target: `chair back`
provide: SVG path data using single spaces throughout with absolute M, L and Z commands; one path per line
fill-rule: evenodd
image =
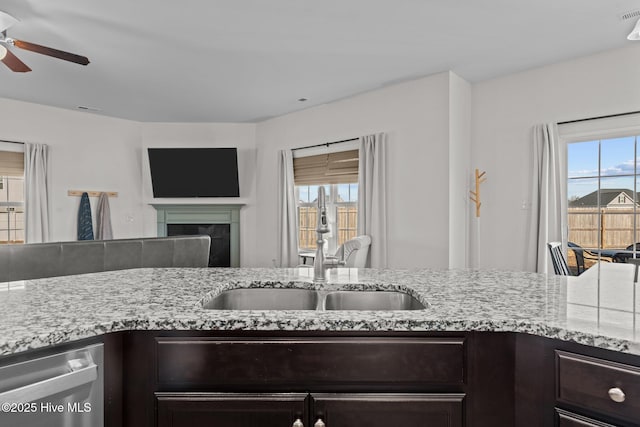
M 347 241 L 337 249 L 335 256 L 339 259 L 345 261 L 345 267 L 354 268 L 364 268 L 366 265 L 367 257 L 371 243 L 371 238 L 367 235 L 361 235 Z
M 548 242 L 547 245 L 549 249 L 554 269 L 555 275 L 562 275 L 566 276 L 570 275 L 570 274 L 567 262 L 562 251 L 562 242 Z
M 577 268 L 576 275 L 580 275 L 581 273 L 585 271 L 585 262 L 584 249 L 580 246 L 572 242 L 568 242 L 568 249 L 573 251 L 576 261 L 576 266 Z

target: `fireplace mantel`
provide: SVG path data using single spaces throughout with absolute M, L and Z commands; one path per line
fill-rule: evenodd
M 163 237 L 167 236 L 167 224 L 230 224 L 230 253 L 231 267 L 240 267 L 240 236 L 239 232 L 240 224 L 240 210 L 243 204 L 222 204 L 214 203 L 187 204 L 151 203 L 157 212 L 157 237 Z

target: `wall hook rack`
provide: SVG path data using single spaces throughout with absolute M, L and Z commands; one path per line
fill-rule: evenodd
M 481 198 L 480 195 L 480 184 L 486 181 L 487 178 L 485 177 L 486 171 L 481 172 L 476 167 L 475 172 L 475 191 L 470 191 L 470 198 L 476 205 L 476 217 L 480 217 Z
M 68 196 L 81 196 L 85 191 L 91 197 L 99 197 L 101 193 L 103 193 L 103 191 L 99 191 L 79 190 L 68 190 Z M 110 197 L 116 197 L 118 196 L 118 192 L 113 192 L 105 191 L 104 193 L 105 193 Z

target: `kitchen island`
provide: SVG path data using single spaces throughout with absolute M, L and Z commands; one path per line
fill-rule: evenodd
M 623 352 L 640 355 L 640 320 L 634 321 L 640 310 L 640 292 L 635 293 L 636 300 L 625 298 L 625 306 L 604 306 L 598 302 L 615 300 L 621 285 L 633 290 L 632 273 L 627 284 L 602 284 L 594 293 L 593 282 L 587 290 L 579 279 L 520 272 L 457 270 L 403 270 L 341 269 L 331 270 L 328 289 L 395 289 L 405 291 L 428 305 L 427 310 L 378 312 L 356 311 L 228 311 L 203 309 L 202 302 L 227 289 L 250 287 L 287 287 L 313 289 L 311 269 L 248 269 L 169 268 L 165 269 L 136 269 L 69 276 L 0 284 L 0 356 L 118 331 L 137 330 L 219 330 L 346 331 L 484 331 L 519 332 Z
M 211 310 L 202 305 L 225 290 L 250 287 L 317 288 L 312 282 L 312 269 L 209 269 L 170 268 L 126 270 L 8 283 L 0 294 L 0 352 L 6 359 L 88 340 L 105 340 L 106 401 L 106 425 L 169 426 L 220 424 L 219 414 L 234 406 L 241 413 L 279 410 L 283 419 L 300 418 L 312 425 L 317 417 L 339 427 L 338 414 L 371 412 L 371 421 L 387 419 L 409 422 L 435 416 L 433 425 L 459 426 L 510 425 L 597 425 L 604 421 L 623 426 L 637 426 L 638 404 L 634 394 L 639 387 L 640 346 L 637 333 L 638 298 L 632 279 L 634 273 L 625 271 L 615 284 L 521 272 L 458 270 L 331 270 L 329 283 L 321 289 L 398 290 L 410 294 L 426 306 L 424 310 L 390 311 L 327 311 L 317 310 L 253 311 Z M 592 377 L 608 381 L 610 372 L 624 372 L 627 384 L 621 386 L 629 396 L 626 406 L 610 406 L 607 390 L 590 392 Z M 630 274 L 629 286 L 619 281 Z M 424 408 L 418 415 L 411 408 Z

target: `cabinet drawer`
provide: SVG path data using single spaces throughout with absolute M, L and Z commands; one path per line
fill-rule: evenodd
M 557 427 L 616 427 L 616 426 L 602 422 L 589 418 L 576 414 L 556 408 L 556 423 Z
M 556 351 L 556 397 L 558 402 L 577 406 L 618 418 L 637 421 L 640 417 L 640 368 L 585 356 L 560 351 Z M 609 394 L 617 388 L 625 394 L 624 401 L 616 402 Z
M 303 387 L 307 390 L 320 389 L 324 386 L 352 390 L 390 389 L 428 389 L 429 385 L 462 385 L 465 381 L 465 343 L 463 338 L 367 338 L 265 339 L 175 338 L 156 338 L 157 364 L 157 382 L 161 389 L 206 389 L 218 390 L 240 388 L 249 389 L 278 389 L 297 390 Z

